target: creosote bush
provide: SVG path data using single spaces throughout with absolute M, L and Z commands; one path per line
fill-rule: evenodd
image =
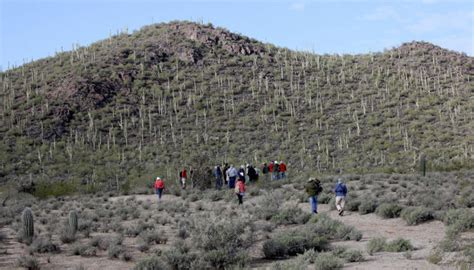
M 389 242 L 387 242 L 386 238 L 382 237 L 378 237 L 380 238 L 374 238 L 369 241 L 367 245 L 367 252 L 372 255 L 374 253 L 382 251 L 391 252 L 402 252 L 414 250 L 414 248 L 410 242 L 410 241 L 402 238 L 398 238 Z
M 383 203 L 377 207 L 376 212 L 377 215 L 383 218 L 396 218 L 400 216 L 400 212 L 401 212 L 403 208 L 400 205 L 392 203 Z
M 406 221 L 408 225 L 416 225 L 426 221 L 432 220 L 433 218 L 433 211 L 430 209 L 422 207 L 409 207 L 404 209 L 403 209 L 400 214 L 401 217 Z

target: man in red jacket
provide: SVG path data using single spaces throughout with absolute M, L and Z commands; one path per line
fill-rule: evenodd
M 179 177 L 180 175 L 180 177 L 181 186 L 184 190 L 186 187 L 187 172 L 185 168 L 184 167 L 181 172 L 180 170 Z
M 155 186 L 155 191 L 157 195 L 159 200 L 161 200 L 162 194 L 165 187 L 164 182 L 160 177 L 157 177 L 155 183 L 154 188 Z
M 287 171 L 286 165 L 282 160 L 279 165 L 280 179 L 282 179 L 286 177 L 286 169 Z

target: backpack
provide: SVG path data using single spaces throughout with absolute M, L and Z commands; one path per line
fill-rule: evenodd
M 179 177 L 182 178 L 182 171 L 179 172 Z

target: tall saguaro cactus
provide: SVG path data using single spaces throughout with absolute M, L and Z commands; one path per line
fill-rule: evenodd
M 75 235 L 77 231 L 78 227 L 78 217 L 77 212 L 73 210 L 69 212 L 68 224 L 69 228 L 69 232 L 73 235 Z
M 34 235 L 34 221 L 32 212 L 30 208 L 25 208 L 22 213 L 22 219 L 23 231 L 22 231 L 24 239 L 27 243 L 31 243 Z
M 423 155 L 420 159 L 420 170 L 422 174 L 422 176 L 426 176 L 426 169 L 427 161 L 425 156 Z

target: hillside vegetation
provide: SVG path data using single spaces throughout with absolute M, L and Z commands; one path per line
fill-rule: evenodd
M 0 73 L 0 139 L 0 182 L 35 181 L 37 192 L 48 188 L 48 194 L 62 194 L 79 190 L 118 189 L 126 191 L 158 174 L 168 179 L 176 179 L 178 166 L 191 165 L 198 158 L 205 166 L 225 161 L 236 164 L 251 163 L 256 164 L 271 160 L 285 160 L 289 165 L 290 173 L 303 172 L 333 173 L 341 168 L 345 173 L 386 172 L 412 172 L 417 170 L 422 156 L 427 160 L 428 171 L 444 171 L 474 168 L 474 58 L 424 42 L 411 42 L 383 52 L 358 55 L 322 55 L 306 52 L 298 52 L 268 44 L 216 27 L 188 22 L 173 22 L 147 26 L 131 34 L 122 33 L 86 47 L 76 46 L 73 50 L 26 64 Z M 62 183 L 50 190 L 51 181 Z

